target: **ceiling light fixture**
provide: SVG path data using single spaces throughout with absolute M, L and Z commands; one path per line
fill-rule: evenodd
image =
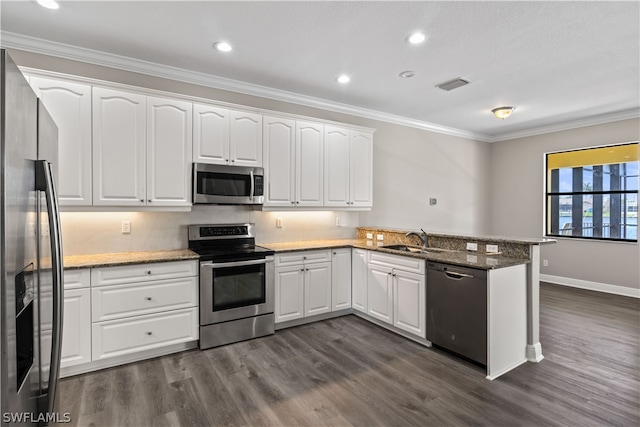
M 418 32 L 411 34 L 407 39 L 408 42 L 412 44 L 419 44 L 425 41 L 426 40 L 426 36 L 422 33 L 421 32 Z
M 414 71 L 404 71 L 399 74 L 400 79 L 401 78 L 410 78 L 416 75 Z
M 341 75 L 336 79 L 339 83 L 344 84 L 349 83 L 351 79 L 350 78 L 348 75 L 344 74 L 342 75 Z
M 37 0 L 37 3 L 42 6 L 49 9 L 56 10 L 54 9 L 59 9 L 60 6 L 59 5 L 55 0 Z
M 505 106 L 503 107 L 499 107 L 492 110 L 491 110 L 495 117 L 503 120 L 510 116 L 515 109 L 515 107 Z
M 229 43 L 221 41 L 219 42 L 214 43 L 213 47 L 222 52 L 229 52 L 233 50 L 232 46 Z

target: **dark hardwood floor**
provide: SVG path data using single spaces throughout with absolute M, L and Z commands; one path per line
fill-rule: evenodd
M 65 379 L 60 384 L 56 410 L 71 413 L 72 425 L 87 426 L 318 426 L 341 425 L 381 426 L 439 426 L 462 425 L 513 426 L 640 426 L 640 300 L 544 284 L 541 288 L 541 341 L 545 358 L 540 364 L 528 363 L 493 381 L 486 380 L 482 370 L 437 350 L 426 348 L 351 315 L 279 331 L 272 336 L 204 351 L 194 350 Z

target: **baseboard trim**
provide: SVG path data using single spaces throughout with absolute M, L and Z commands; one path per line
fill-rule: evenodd
M 633 288 L 590 281 L 583 280 L 544 274 L 540 274 L 540 281 L 547 282 L 559 285 L 589 290 L 636 298 L 640 298 L 640 289 Z

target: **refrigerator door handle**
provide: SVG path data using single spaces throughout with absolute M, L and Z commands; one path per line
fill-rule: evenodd
M 36 168 L 36 185 L 37 189 L 45 192 L 49 223 L 51 248 L 51 264 L 53 275 L 53 311 L 51 356 L 47 397 L 49 401 L 41 408 L 47 412 L 52 413 L 59 378 L 63 324 L 63 261 L 58 200 L 55 188 L 51 164 L 45 160 L 38 160 Z

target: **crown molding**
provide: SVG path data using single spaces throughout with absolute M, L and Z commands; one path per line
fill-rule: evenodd
M 591 117 L 563 123 L 507 133 L 494 136 L 440 125 L 387 113 L 268 87 L 150 62 L 55 42 L 4 31 L 0 31 L 0 46 L 45 55 L 143 74 L 254 96 L 346 114 L 369 119 L 416 128 L 446 135 L 470 139 L 482 142 L 497 142 L 594 125 L 640 117 L 640 109 L 636 109 Z
M 486 141 L 486 135 L 448 127 L 337 102 L 239 81 L 150 62 L 88 49 L 3 31 L 0 35 L 0 40 L 3 47 L 15 49 L 128 71 L 194 84 L 260 97 L 337 112 L 380 121 L 408 126 L 448 135 L 483 141 Z
M 550 133 L 563 131 L 596 125 L 631 119 L 640 118 L 640 108 L 636 108 L 612 113 L 604 114 L 560 123 L 552 125 L 538 127 L 530 129 L 502 134 L 494 137 L 488 137 L 487 142 L 491 143 L 511 140 L 533 136 Z

